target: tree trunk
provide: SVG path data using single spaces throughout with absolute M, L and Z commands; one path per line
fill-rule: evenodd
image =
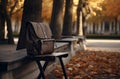
M 77 35 L 83 35 L 83 29 L 82 26 L 83 28 L 82 19 L 82 15 L 83 17 L 82 12 L 82 0 L 79 0 L 78 6 L 77 9 Z
M 3 6 L 2 5 L 0 5 L 0 39 L 4 39 L 4 36 L 5 36 L 5 16 L 4 17 Z M 2 3 L 1 3 L 2 4 Z
M 22 18 L 21 30 L 20 31 L 19 39 L 17 47 L 17 49 L 21 49 L 26 48 L 26 38 L 25 40 L 26 34 L 25 35 L 26 32 L 26 27 L 27 29 L 26 24 L 26 22 L 30 21 L 41 22 L 42 21 L 41 17 L 42 9 L 42 0 L 33 0 L 35 1 L 31 0 L 25 0 L 24 4 L 24 8 Z
M 71 36 L 73 33 L 72 34 L 73 28 L 72 16 L 73 12 L 73 0 L 66 0 L 65 14 L 64 19 L 63 27 L 63 31 L 62 35 L 69 36 Z
M 4 24 L 3 28 L 4 30 L 5 24 L 4 26 L 5 20 L 7 24 L 8 38 L 8 44 L 14 44 L 13 36 L 12 32 L 11 21 L 10 17 L 7 11 L 7 6 L 8 0 L 1 0 L 3 10 L 1 11 L 5 14 L 2 15 L 4 16 L 3 21 L 3 26 Z M 5 33 L 5 32 L 4 31 L 4 33 Z
M 117 29 L 118 31 L 117 26 L 117 21 L 118 21 L 116 16 L 115 21 L 115 27 L 114 25 L 115 29 L 115 34 L 118 34 L 118 32 Z
M 8 34 L 8 44 L 14 44 L 13 34 L 12 29 L 11 21 L 10 16 L 7 11 L 7 6 L 8 0 L 3 0 L 6 2 L 5 9 L 5 17 L 7 25 L 7 29 L 8 33 L 7 36 Z
M 6 14 L 5 18 L 6 16 L 7 27 L 8 35 L 7 33 L 8 37 L 8 44 L 14 44 L 13 34 L 12 29 L 10 16 L 7 14 L 7 11 Z
M 53 37 L 57 39 L 60 38 L 61 38 L 62 30 L 63 19 L 62 14 L 63 16 L 63 10 L 64 0 L 54 0 L 53 5 L 52 15 L 51 20 L 50 26 L 53 34 Z

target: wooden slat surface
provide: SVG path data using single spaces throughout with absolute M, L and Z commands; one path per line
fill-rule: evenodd
M 0 63 L 2 61 L 9 62 L 8 65 L 7 69 L 8 68 L 10 68 L 6 70 L 9 70 L 2 74 L 2 76 L 0 78 L 1 79 L 36 79 L 36 78 L 38 75 L 39 71 L 37 66 L 35 62 L 33 61 L 27 61 L 25 60 L 13 62 L 17 59 L 14 59 L 14 57 L 20 56 L 20 54 L 24 56 L 27 56 L 21 53 L 25 53 L 23 52 L 27 53 L 26 52 L 25 50 L 22 51 L 21 49 L 21 52 L 16 51 L 16 46 L 14 45 L 9 45 L 11 46 L 7 45 L 0 45 L 0 57 L 1 55 L 0 59 Z M 69 47 L 69 43 L 61 43 L 57 42 L 55 45 L 55 51 L 58 51 L 56 52 L 63 50 L 64 50 Z M 46 70 L 52 71 L 50 70 L 56 66 L 54 65 L 58 63 L 54 63 L 50 65 L 51 67 L 52 68 L 47 67 L 50 68 Z M 11 77 L 9 76 L 11 73 Z M 65 58 L 64 62 L 66 60 Z M 10 58 L 11 60 L 8 59 Z
M 27 56 L 27 54 L 26 49 L 16 51 L 16 45 L 0 45 L 0 62 L 13 62 L 23 58 Z M 56 49 L 54 50 L 59 50 L 60 52 L 60 49 L 58 48 L 64 47 L 64 46 L 69 44 L 67 43 L 55 43 L 54 48 Z
M 27 56 L 26 50 L 25 49 L 17 51 L 16 50 L 16 45 L 0 45 L 0 62 L 13 62 L 23 58 Z

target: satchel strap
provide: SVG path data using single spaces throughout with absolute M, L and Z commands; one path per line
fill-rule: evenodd
M 33 30 L 34 30 L 37 37 L 40 38 L 45 38 L 44 34 L 41 27 L 40 28 L 40 24 L 36 22 L 29 22 L 32 24 Z

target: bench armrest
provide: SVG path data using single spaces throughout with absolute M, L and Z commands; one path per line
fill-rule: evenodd
M 49 39 L 51 38 L 47 39 L 46 38 L 44 39 L 40 39 L 38 40 L 42 42 L 49 41 L 55 41 L 55 39 Z

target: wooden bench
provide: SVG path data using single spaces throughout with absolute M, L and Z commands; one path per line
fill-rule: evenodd
M 27 50 L 28 55 L 30 52 L 33 53 L 35 53 L 33 52 L 31 52 L 32 47 L 29 47 L 33 45 L 33 44 L 37 44 L 40 40 L 40 43 L 39 43 L 42 48 L 42 44 L 45 43 L 42 41 L 46 40 L 44 41 L 50 41 L 51 37 L 52 37 L 51 34 L 45 32 L 49 32 L 52 30 L 48 29 L 48 25 L 47 27 L 44 23 L 30 22 L 29 22 L 25 25 L 27 25 L 27 29 L 26 32 L 28 47 L 26 47 L 28 51 Z M 62 68 L 65 79 L 67 79 L 67 75 L 65 69 L 62 58 L 66 58 L 68 56 L 68 52 L 51 52 L 51 54 L 44 54 L 38 55 L 40 54 L 36 55 L 29 55 L 28 58 L 32 60 L 36 61 L 37 64 L 40 71 L 40 73 L 37 79 L 44 78 L 42 79 L 46 79 L 45 78 L 44 72 L 49 62 L 51 62 L 55 61 L 56 58 L 58 58 L 60 62 L 60 64 Z M 37 50 L 41 51 L 43 49 L 41 48 L 42 49 L 37 49 L 35 52 L 39 53 L 43 53 L 42 52 L 38 52 Z M 45 61 L 44 65 L 42 67 L 41 61 Z M 37 46 L 35 49 L 38 48 Z M 48 49 L 47 47 L 46 50 Z
M 40 71 L 40 74 L 39 74 L 37 79 L 41 79 L 41 77 L 44 79 L 45 79 L 45 77 L 44 72 L 49 63 L 50 62 L 54 62 L 57 56 L 58 60 L 59 59 L 61 67 L 62 67 L 63 72 L 65 79 L 67 79 L 67 75 L 66 72 L 62 58 L 66 58 L 68 56 L 68 52 L 53 52 L 55 53 L 44 55 L 39 55 L 32 57 L 28 57 L 31 59 L 35 61 L 36 61 L 37 64 Z M 40 61 L 45 61 L 44 65 L 42 67 L 42 65 Z
M 64 40 L 69 40 L 69 38 L 72 42 L 72 40 L 77 42 L 78 45 L 79 43 L 80 49 L 85 50 L 86 50 L 86 40 L 84 36 L 77 36 L 73 35 L 75 36 L 62 36 L 63 40 L 66 39 Z
M 69 43 L 70 51 L 70 55 L 73 56 L 75 55 L 74 44 L 74 43 L 78 41 L 78 39 L 74 38 L 64 38 L 59 40 L 58 38 L 57 42 L 68 42 Z
M 0 69 L 1 73 L 3 71 L 8 71 L 16 68 L 22 64 L 19 63 L 18 65 L 17 63 L 23 60 L 24 60 L 24 59 L 27 55 L 26 50 L 25 49 L 17 51 L 15 51 L 16 49 L 16 45 L 0 45 Z
M 16 50 L 16 45 L 0 45 L 1 50 L 0 51 L 0 79 L 35 79 L 38 75 L 39 71 L 37 66 L 36 65 L 34 61 L 36 61 L 29 58 L 28 60 L 27 55 L 27 53 L 25 49 L 17 51 Z M 60 52 L 60 50 L 62 54 L 62 51 L 67 51 L 69 47 L 68 43 L 55 43 L 54 50 L 55 48 L 55 52 Z M 59 61 L 55 60 L 57 61 L 53 61 L 53 63 L 48 64 L 47 69 L 46 67 L 47 71 L 46 69 L 47 72 L 46 74 L 47 74 L 54 69 L 56 64 L 58 64 Z M 69 61 L 65 58 L 63 62 L 66 63 L 64 62 Z M 58 57 L 53 57 L 53 59 L 60 58 Z M 41 62 L 42 66 L 44 63 L 45 62 Z

